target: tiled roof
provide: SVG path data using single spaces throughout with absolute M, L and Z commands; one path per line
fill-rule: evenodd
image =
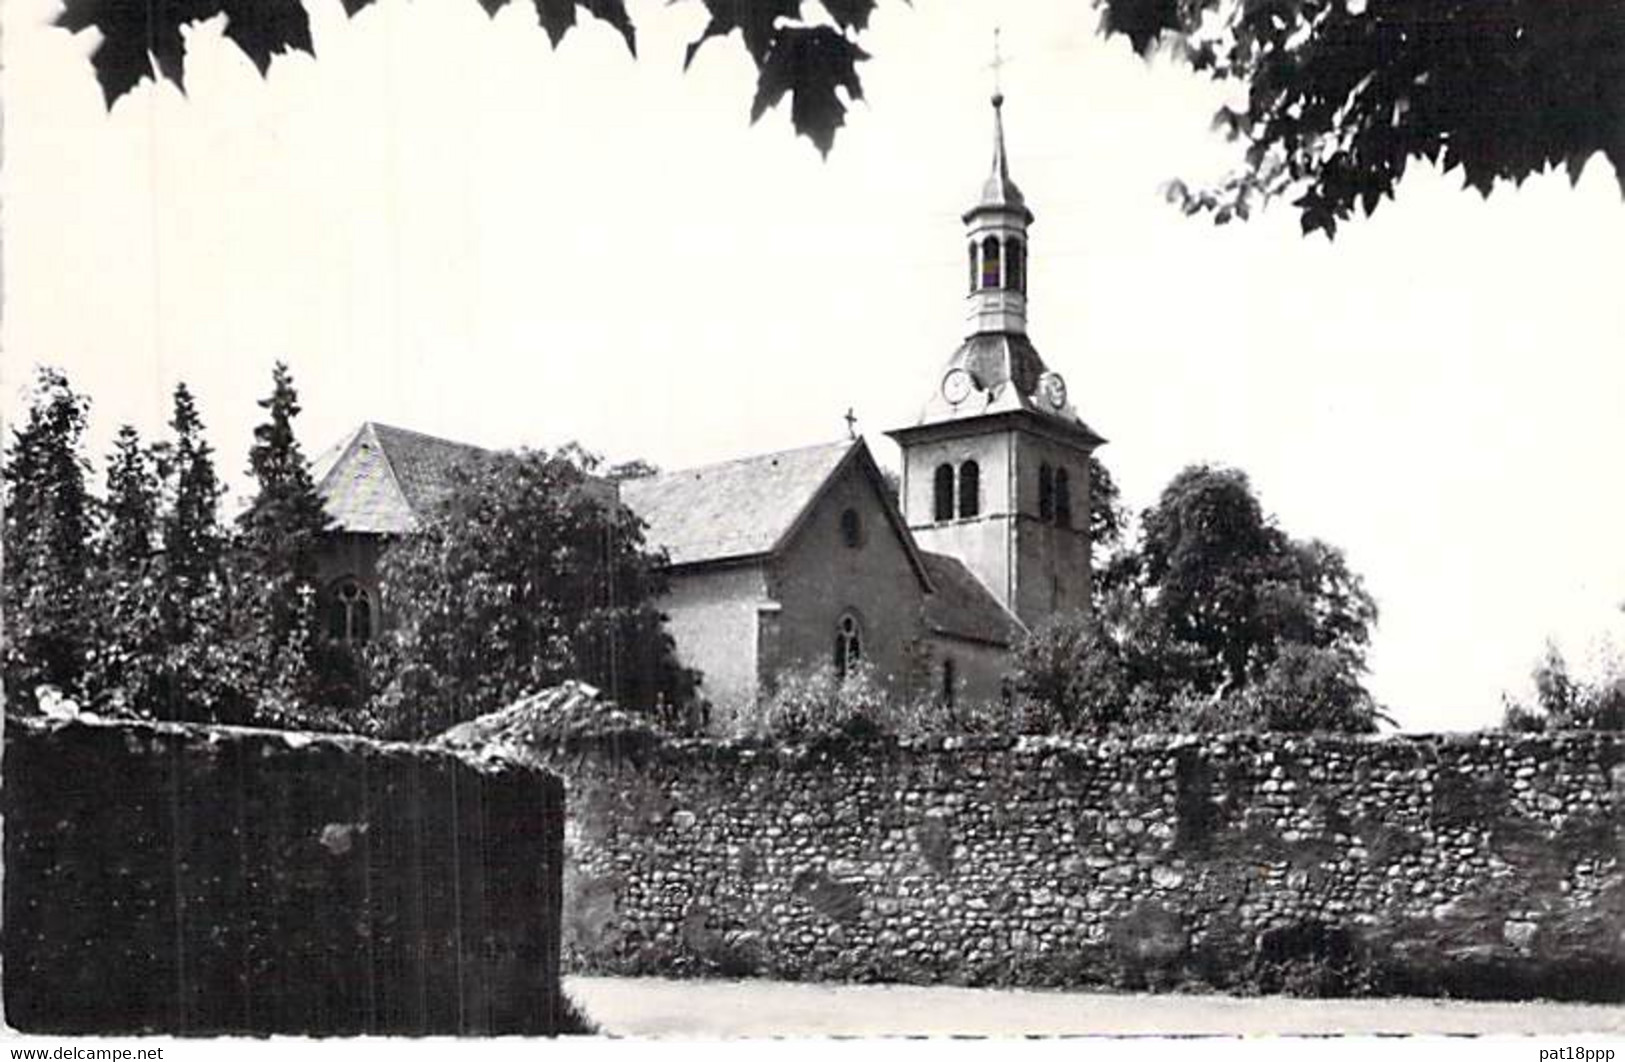
M 649 546 L 664 548 L 674 566 L 766 555 L 782 546 L 841 465 L 859 455 L 872 464 L 862 441 L 843 441 L 663 473 L 620 483 L 621 501 L 648 525 L 644 540 Z M 489 454 L 481 448 L 369 422 L 312 462 L 318 490 L 337 528 L 349 532 L 398 535 L 414 531 L 421 516 L 452 488 L 456 466 Z M 924 569 L 900 518 L 893 518 L 918 571 Z M 606 494 L 615 488 L 605 482 Z
M 928 628 L 937 633 L 1002 646 L 1013 646 L 1025 631 L 1020 622 L 998 602 L 969 569 L 960 560 L 947 555 L 922 551 L 921 555 L 934 590 L 925 601 L 925 618 Z
M 417 527 L 418 517 L 452 489 L 455 467 L 488 454 L 481 448 L 369 421 L 313 462 L 313 475 L 328 512 L 339 529 L 352 532 L 378 534 L 405 534 Z
M 620 485 L 624 503 L 647 523 L 646 542 L 666 549 L 672 563 L 678 565 L 767 554 L 779 546 L 834 472 L 861 442 L 846 441 L 763 455 L 625 481 Z

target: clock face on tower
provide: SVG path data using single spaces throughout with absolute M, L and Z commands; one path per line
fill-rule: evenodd
M 1065 407 L 1067 398 L 1065 380 L 1056 372 L 1047 372 L 1041 378 L 1039 382 L 1040 393 L 1052 408 L 1058 411 Z
M 968 372 L 962 368 L 953 368 L 943 378 L 941 390 L 946 400 L 955 405 L 963 401 L 970 393 L 973 388 L 973 382 Z

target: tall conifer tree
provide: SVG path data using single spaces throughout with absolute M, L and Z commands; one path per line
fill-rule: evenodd
M 172 504 L 164 520 L 163 537 L 169 575 L 181 595 L 196 596 L 206 591 L 211 581 L 218 578 L 222 557 L 224 535 L 219 523 L 218 509 L 222 491 L 213 463 L 212 450 L 203 433 L 203 425 L 193 397 L 184 382 L 176 386 L 171 427 L 175 437 L 166 462 L 172 483 Z
M 165 652 L 163 703 L 158 710 L 164 717 L 226 722 L 245 722 L 257 675 L 249 662 L 258 659 L 258 649 L 244 631 L 232 628 L 224 566 L 227 536 L 219 518 L 219 505 L 224 492 L 215 469 L 213 455 L 195 399 L 184 381 L 175 387 L 171 422 L 172 437 L 163 454 L 162 469 L 168 503 L 160 523 L 164 559 L 159 571 Z
M 161 559 L 156 548 L 159 514 L 159 484 L 153 456 L 132 426 L 121 426 L 107 461 L 105 515 L 95 583 L 100 621 L 88 662 L 88 690 L 99 711 L 148 717 L 158 714 L 162 698 L 162 677 L 167 647 L 161 615 L 157 575 Z
M 106 520 L 102 561 L 109 571 L 122 578 L 139 576 L 149 567 L 154 555 L 158 518 L 158 484 L 152 457 L 135 428 L 127 424 L 119 429 L 107 463 Z
M 292 428 L 301 408 L 288 366 L 279 361 L 274 367 L 272 394 L 259 402 L 268 418 L 255 429 L 255 441 L 250 451 L 250 469 L 257 485 L 257 493 L 238 521 L 237 575 L 265 667 L 264 681 L 270 700 L 281 703 L 280 715 L 295 722 L 308 717 L 319 687 L 317 654 L 322 644 L 317 611 L 317 554 L 330 523 Z

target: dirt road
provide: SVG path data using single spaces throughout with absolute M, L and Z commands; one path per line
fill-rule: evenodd
M 711 1038 L 736 1036 L 1114 1034 L 1128 1035 L 1389 1034 L 1625 1034 L 1625 1008 L 1582 1004 L 1469 1002 L 1414 999 L 1311 1000 L 1200 995 L 1140 995 L 873 985 L 816 985 L 761 981 L 680 981 L 659 979 L 567 977 L 565 990 L 606 1033 L 625 1036 Z

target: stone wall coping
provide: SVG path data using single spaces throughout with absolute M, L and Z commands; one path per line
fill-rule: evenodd
M 6 713 L 3 720 L 6 730 L 14 727 L 42 734 L 53 734 L 76 727 L 121 730 L 137 735 L 195 740 L 213 743 L 235 740 L 261 740 L 278 742 L 290 748 L 324 745 L 350 752 L 379 755 L 410 755 L 424 758 L 456 761 L 488 775 L 510 770 L 539 770 L 521 758 L 487 754 L 427 743 L 381 740 L 361 735 L 337 732 L 290 730 L 222 724 L 131 719 L 84 713 L 61 717 L 25 715 Z
M 1470 732 L 1396 733 L 1373 735 L 1277 733 L 1245 731 L 1207 734 L 1172 733 L 1098 737 L 1033 735 L 949 735 L 914 738 L 875 737 L 826 739 L 821 741 L 776 743 L 757 738 L 668 738 L 639 744 L 637 756 L 691 760 L 810 762 L 1003 752 L 1036 759 L 1048 757 L 1099 759 L 1123 755 L 1150 756 L 1196 752 L 1221 757 L 1239 753 L 1266 756 L 1346 753 L 1364 760 L 1412 760 L 1425 763 L 1441 755 L 1451 758 L 1486 749 L 1503 749 L 1515 755 L 1547 750 L 1554 753 L 1593 748 L 1625 756 L 1625 732 L 1576 731 L 1530 734 L 1487 730 Z M 619 734 L 607 733 L 573 737 L 568 754 L 620 756 Z

